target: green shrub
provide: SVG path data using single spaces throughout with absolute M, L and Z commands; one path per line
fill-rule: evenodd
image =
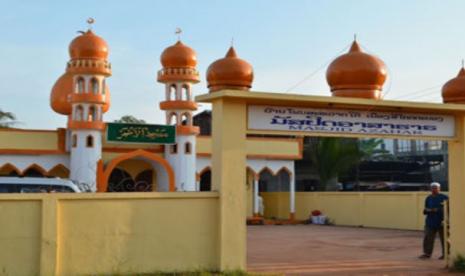
M 458 255 L 454 260 L 453 265 L 453 269 L 456 271 L 465 273 L 465 259 L 462 255 Z

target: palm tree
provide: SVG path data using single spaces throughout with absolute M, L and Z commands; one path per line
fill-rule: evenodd
M 359 163 L 363 155 L 359 148 L 359 145 L 357 139 L 335 138 L 326 137 L 312 140 L 311 151 L 311 160 L 315 167 L 320 179 L 320 184 L 326 191 L 337 190 L 338 176 L 352 168 L 355 165 Z
M 358 143 L 359 143 L 359 148 L 362 154 L 361 161 L 366 161 L 374 159 L 377 160 L 391 160 L 395 158 L 395 157 L 386 150 L 385 149 L 380 147 L 384 142 L 383 139 L 375 138 L 371 138 L 369 139 L 360 139 Z
M 352 168 L 356 166 L 356 177 L 358 183 L 359 168 L 358 166 L 360 162 L 369 160 L 375 158 L 384 158 L 388 159 L 390 154 L 385 149 L 381 149 L 380 146 L 384 140 L 375 138 L 367 139 L 332 138 L 322 138 L 324 137 L 310 140 L 310 158 L 319 176 L 321 186 L 328 191 L 337 190 L 338 177 Z
M 5 112 L 1 110 L 0 111 L 0 128 L 8 128 L 15 124 L 16 117 L 13 113 L 9 112 Z

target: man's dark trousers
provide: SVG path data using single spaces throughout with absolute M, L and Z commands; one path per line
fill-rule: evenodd
M 433 251 L 436 234 L 437 233 L 439 233 L 442 249 L 442 256 L 444 256 L 444 231 L 443 227 L 435 228 L 430 228 L 426 226 L 424 230 L 423 250 L 425 255 L 431 256 Z

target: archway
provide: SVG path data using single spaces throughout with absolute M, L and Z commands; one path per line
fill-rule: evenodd
M 156 169 L 160 174 L 159 182 L 165 181 L 168 182 L 168 191 L 175 191 L 175 177 L 174 172 L 172 168 L 168 162 L 162 157 L 158 155 L 142 150 L 137 150 L 135 151 L 123 154 L 113 159 L 109 162 L 104 170 L 100 172 L 102 176 L 99 179 L 98 191 L 103 192 L 107 191 L 110 176 L 113 171 L 118 165 L 126 160 L 130 160 L 132 159 L 139 160 L 143 160 L 152 164 L 152 167 Z
M 29 177 L 46 177 L 47 175 L 47 171 L 40 166 L 36 164 L 33 164 L 28 167 L 22 172 L 22 176 Z
M 13 165 L 9 163 L 5 164 L 0 168 L 0 176 L 17 176 L 21 175 L 21 171 Z
M 107 192 L 144 192 L 155 191 L 157 190 L 156 183 L 156 172 L 153 167 L 151 163 L 145 160 L 141 159 L 129 159 L 121 162 L 111 173 L 108 181 Z
M 207 167 L 200 172 L 200 186 L 199 190 L 202 191 L 211 191 L 211 171 L 210 167 Z
M 58 164 L 48 171 L 47 175 L 50 177 L 69 178 L 70 170 L 61 164 Z

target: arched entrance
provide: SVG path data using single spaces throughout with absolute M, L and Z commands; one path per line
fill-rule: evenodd
M 107 192 L 144 192 L 155 191 L 157 190 L 156 183 L 156 171 L 153 167 L 151 163 L 141 159 L 129 159 L 119 163 L 118 165 L 111 173 L 108 181 Z
M 137 167 L 137 165 L 141 162 L 150 164 L 151 168 L 156 172 L 156 176 L 159 183 L 162 184 L 166 183 L 166 191 L 175 191 L 175 182 L 174 171 L 170 165 L 163 157 L 143 150 L 137 150 L 119 156 L 111 160 L 104 169 L 101 163 L 99 166 L 99 170 L 98 191 L 103 192 L 107 191 L 110 178 L 115 169 L 122 170 L 122 167 L 127 168 L 133 166 Z M 134 175 L 134 180 L 136 183 L 138 178 L 141 183 L 149 177 L 149 173 L 143 170 Z M 133 185 L 126 179 L 124 183 L 129 183 L 129 187 L 122 189 L 136 189 L 138 185 Z M 129 178 L 123 172 L 122 177 L 125 178 Z M 127 174 L 131 176 L 131 173 L 125 169 Z M 119 176 L 113 174 L 114 180 Z M 153 174 L 152 176 L 152 184 L 153 182 Z M 128 163 L 134 163 L 129 165 Z M 121 166 L 119 169 L 118 166 Z M 135 171 L 137 171 L 136 167 Z
M 202 191 L 211 191 L 211 169 L 212 168 L 208 167 L 202 170 L 199 175 L 200 177 L 200 185 L 199 190 Z

